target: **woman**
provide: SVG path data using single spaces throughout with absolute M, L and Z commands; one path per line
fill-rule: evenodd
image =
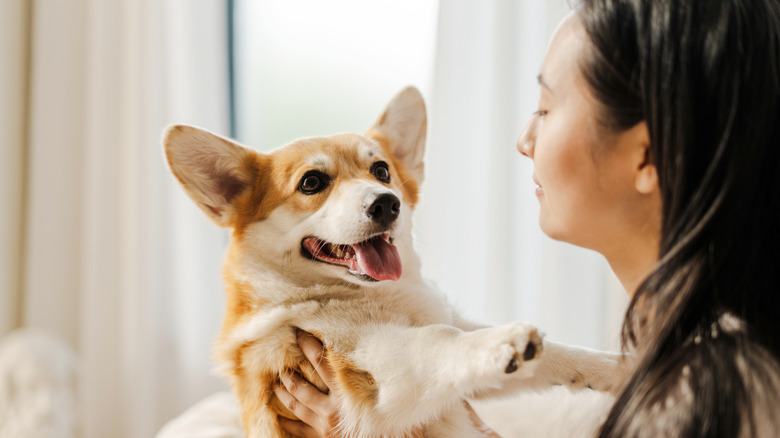
M 623 327 L 623 348 L 634 353 L 611 410 L 598 435 L 605 437 L 666 436 L 780 436 L 780 317 L 780 291 L 776 271 L 780 241 L 780 20 L 780 2 L 774 0 L 585 0 L 556 32 L 541 67 L 539 108 L 518 141 L 519 152 L 534 160 L 541 229 L 551 237 L 601 252 L 610 264 L 631 297 Z M 299 401 L 296 413 L 309 424 L 286 422 L 289 432 L 304 436 L 323 436 L 333 420 L 333 400 L 292 377 L 276 392 L 281 399 Z M 306 336 L 300 343 L 309 357 L 318 357 L 322 348 Z M 325 365 L 322 376 L 328 381 L 329 371 Z

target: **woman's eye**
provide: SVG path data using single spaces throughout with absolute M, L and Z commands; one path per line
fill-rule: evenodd
M 321 191 L 327 186 L 329 181 L 327 175 L 324 174 L 318 171 L 309 171 L 301 179 L 299 185 L 299 191 L 305 194 L 309 195 L 317 193 Z
M 370 171 L 379 181 L 386 183 L 390 183 L 390 174 L 388 165 L 385 162 L 381 161 L 373 164 Z
M 543 116 L 547 115 L 548 111 L 546 110 L 538 110 L 533 113 L 533 116 L 538 117 L 543 117 Z

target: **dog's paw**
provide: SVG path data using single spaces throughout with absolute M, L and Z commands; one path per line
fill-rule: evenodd
M 542 337 L 534 326 L 521 323 L 517 323 L 504 326 L 479 330 L 469 334 L 469 341 L 473 352 L 470 363 L 473 367 L 474 379 L 484 385 L 492 386 L 502 383 L 510 374 L 514 377 L 530 377 L 543 351 Z

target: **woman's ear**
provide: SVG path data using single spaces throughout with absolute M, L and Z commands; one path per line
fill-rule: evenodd
M 658 183 L 658 178 L 657 169 L 651 157 L 652 156 L 648 146 L 647 153 L 647 160 L 641 164 L 637 170 L 635 181 L 635 187 L 638 192 L 645 195 L 651 194 L 659 190 Z
M 631 128 L 628 133 L 632 137 L 631 141 L 633 142 L 638 159 L 637 160 L 638 164 L 635 170 L 634 183 L 635 189 L 641 194 L 646 195 L 650 195 L 658 191 L 658 177 L 657 170 L 650 145 L 649 135 L 646 123 L 643 121 Z

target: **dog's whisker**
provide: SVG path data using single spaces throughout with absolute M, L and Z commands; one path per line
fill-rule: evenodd
M 323 241 L 319 240 L 321 241 L 318 241 L 317 245 L 314 250 L 312 255 L 316 257 L 320 255 L 323 251 L 323 249 L 327 243 Z
M 405 180 L 400 182 L 401 183 L 396 184 L 394 188 L 399 189 L 408 182 L 413 179 L 410 177 Z

